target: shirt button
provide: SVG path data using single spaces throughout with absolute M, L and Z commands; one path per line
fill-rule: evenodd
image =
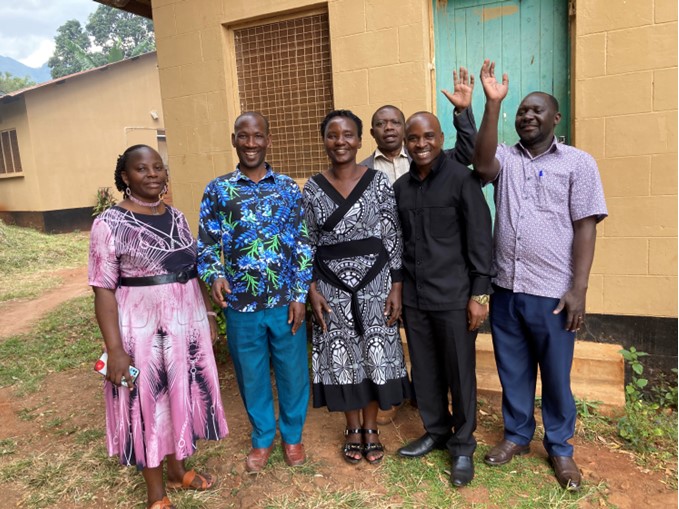
M 421 260 L 417 260 L 416 263 L 417 265 L 421 265 Z
M 527 180 L 531 180 L 531 177 L 527 177 Z
M 519 258 L 517 258 L 516 261 L 519 262 L 522 260 Z

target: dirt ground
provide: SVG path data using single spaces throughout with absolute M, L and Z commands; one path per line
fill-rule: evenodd
M 220 455 L 208 459 L 207 466 L 220 476 L 219 489 L 223 502 L 210 503 L 209 507 L 221 508 L 232 507 L 244 508 L 261 507 L 265 501 L 287 497 L 294 499 L 309 489 L 347 489 L 366 490 L 385 495 L 387 491 L 374 481 L 375 468 L 362 461 L 357 467 L 346 464 L 339 455 L 344 424 L 342 415 L 310 408 L 304 434 L 304 442 L 310 459 L 316 466 L 316 476 L 303 478 L 305 483 L 313 483 L 313 487 L 300 485 L 295 477 L 286 477 L 285 468 L 268 469 L 257 477 L 244 473 L 244 457 L 249 448 L 249 426 L 230 365 L 221 365 L 222 392 L 230 433 L 220 446 Z M 19 444 L 14 458 L 23 451 L 53 451 L 74 446 L 72 439 L 46 432 L 48 421 L 56 415 L 69 416 L 69 427 L 104 429 L 103 401 L 101 395 L 101 381 L 86 368 L 50 375 L 43 385 L 45 390 L 21 399 L 14 397 L 11 388 L 0 389 L 0 440 L 11 437 Z M 575 458 L 582 470 L 585 483 L 597 484 L 604 480 L 607 487 L 608 502 L 622 509 L 633 509 L 651 507 L 666 508 L 677 507 L 677 492 L 664 484 L 662 473 L 641 469 L 630 455 L 603 444 L 585 442 L 577 438 L 573 441 L 576 449 Z M 0 338 L 25 331 L 45 312 L 62 302 L 87 291 L 84 270 L 72 272 L 63 287 L 45 294 L 30 305 L 0 304 Z M 382 441 L 391 455 L 406 440 L 419 436 L 423 432 L 417 409 L 405 404 L 391 424 L 382 427 Z M 14 507 L 21 501 L 22 493 L 14 485 L 0 480 L 3 494 L 0 507 Z M 480 425 L 476 436 L 480 444 L 492 444 L 501 438 L 501 430 Z M 470 503 L 483 503 L 485 487 L 476 483 L 464 489 L 463 497 Z M 498 394 L 484 394 L 484 413 L 499 413 L 500 399 Z M 546 455 L 539 441 L 533 441 L 530 455 L 546 460 Z M 19 417 L 30 408 L 37 417 L 31 421 L 23 420 Z M 100 501 L 90 507 L 111 507 L 103 493 Z M 477 457 L 477 469 L 487 468 Z M 88 507 L 82 504 L 72 507 Z M 60 504 L 62 508 L 71 506 Z

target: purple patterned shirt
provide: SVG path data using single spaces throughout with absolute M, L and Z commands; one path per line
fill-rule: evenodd
M 573 222 L 594 215 L 598 223 L 608 215 L 598 168 L 593 157 L 581 150 L 559 143 L 555 140 L 546 152 L 534 158 L 520 143 L 510 146 L 502 144 L 497 147 L 496 157 L 500 163 L 501 170 L 495 182 L 496 219 L 494 241 L 494 268 L 497 274 L 493 281 L 497 285 L 515 292 L 560 299 L 571 287 L 573 274 L 572 260 Z

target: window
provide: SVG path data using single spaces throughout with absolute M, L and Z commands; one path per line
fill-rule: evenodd
M 0 131 L 0 175 L 14 174 L 22 172 L 22 167 L 19 152 L 16 130 L 8 130 L 4 131 Z
M 234 30 L 238 82 L 241 111 L 258 111 L 269 118 L 273 144 L 266 157 L 275 169 L 294 178 L 306 178 L 324 169 L 328 162 L 319 132 L 320 121 L 333 107 L 332 75 L 328 21 L 327 12 Z

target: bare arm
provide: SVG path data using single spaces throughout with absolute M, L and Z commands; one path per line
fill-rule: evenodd
M 573 257 L 573 265 L 574 275 L 571 289 L 563 296 L 553 313 L 558 315 L 565 307 L 567 314 L 565 329 L 573 332 L 577 331 L 584 322 L 586 303 L 586 295 L 589 277 L 594 255 L 596 236 L 596 216 L 591 216 L 574 222 Z
M 486 99 L 486 103 L 482 120 L 476 141 L 473 160 L 474 170 L 478 172 L 484 182 L 492 182 L 500 172 L 500 163 L 495 157 L 498 141 L 498 124 L 501 104 L 508 92 L 508 77 L 503 73 L 502 84 L 496 80 L 494 71 L 495 63 L 485 59 L 481 69 L 480 76 Z
M 199 279 L 199 285 L 203 299 L 206 311 L 209 312 L 214 312 L 212 303 L 210 299 L 208 290 L 206 285 L 203 281 Z M 208 314 L 208 319 L 210 326 L 211 335 L 211 339 L 213 344 L 215 343 L 218 337 L 218 327 L 216 319 L 216 316 Z
M 134 385 L 129 383 L 132 379 L 129 372 L 129 367 L 131 362 L 131 358 L 125 351 L 123 347 L 119 329 L 118 308 L 114 290 L 97 287 L 93 287 L 95 295 L 95 314 L 103 337 L 105 342 L 108 355 L 107 370 L 106 379 L 120 387 L 122 376 L 126 378 L 129 388 L 133 389 Z

